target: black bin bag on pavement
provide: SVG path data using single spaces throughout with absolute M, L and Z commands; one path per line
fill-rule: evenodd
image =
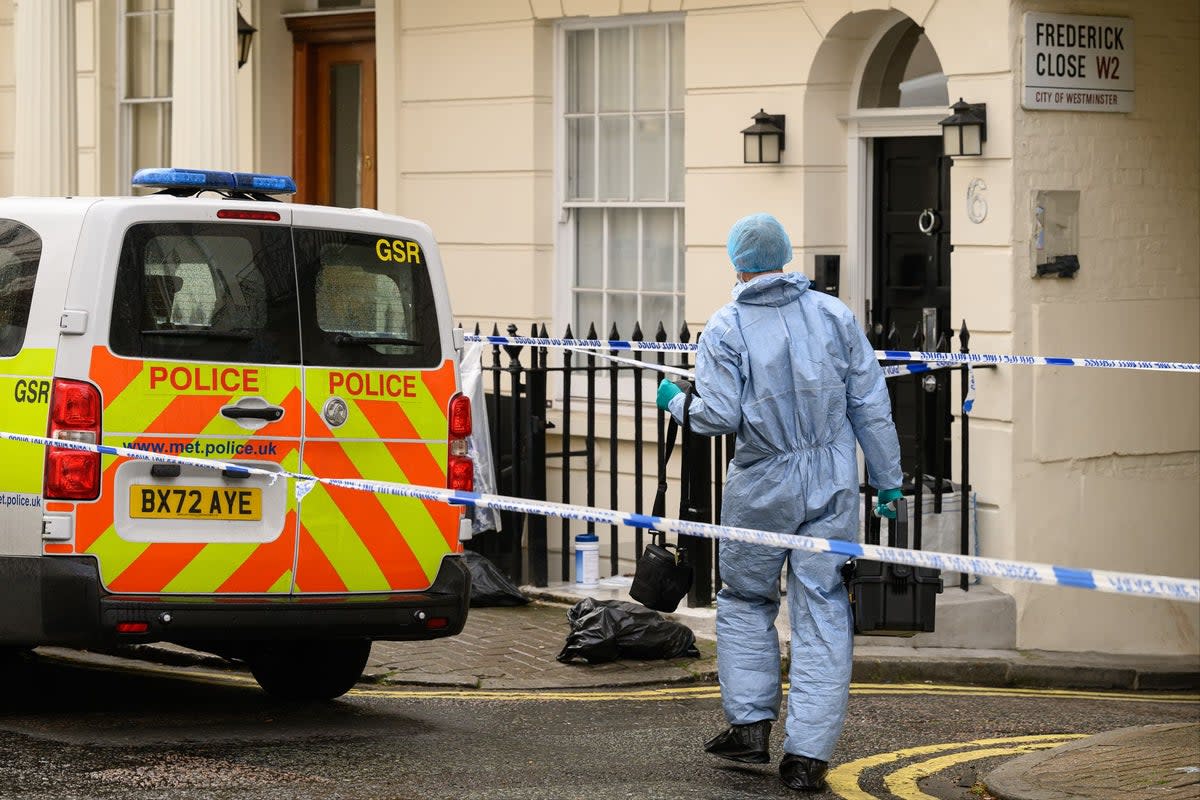
M 585 598 L 570 609 L 567 614 L 571 630 L 557 660 L 565 663 L 582 660 L 592 664 L 624 659 L 648 660 L 677 658 L 683 656 L 700 657 L 693 632 L 687 626 L 667 620 L 658 613 L 638 604 L 614 600 L 600 600 Z
M 502 606 L 515 606 L 531 602 L 491 561 L 481 554 L 465 549 L 463 556 L 471 574 L 470 607 Z

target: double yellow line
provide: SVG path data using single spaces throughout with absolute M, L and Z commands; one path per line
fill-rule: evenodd
M 890 793 L 905 800 L 937 800 L 919 790 L 918 781 L 961 763 L 991 757 L 1021 754 L 1055 747 L 1080 738 L 1086 738 L 1086 734 L 1049 734 L 1012 737 L 980 739 L 966 742 L 952 742 L 908 748 L 862 758 L 838 766 L 827 775 L 826 780 L 831 790 L 845 800 L 879 800 L 860 788 L 860 778 L 865 771 L 895 762 L 952 750 L 963 750 L 953 754 L 917 761 L 885 776 L 884 783 Z

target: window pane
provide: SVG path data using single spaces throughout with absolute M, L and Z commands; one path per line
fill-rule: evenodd
M 595 177 L 595 120 L 591 117 L 567 119 L 568 177 L 567 197 L 573 200 L 583 199 L 588 200 L 594 199 L 596 186 Z
M 642 302 L 641 325 L 648 338 L 653 338 L 660 321 L 663 325 L 670 340 L 674 340 L 678 333 L 678 326 L 674 309 L 675 301 L 673 295 L 642 295 Z
M 567 91 L 568 97 L 567 104 L 568 112 L 595 112 L 595 38 L 596 34 L 594 30 L 569 31 L 567 39 Z
M 361 98 L 361 65 L 356 63 L 333 64 L 330 79 L 330 118 L 328 125 L 330 132 L 330 174 L 333 186 L 333 205 L 346 208 L 353 208 L 361 205 L 361 178 L 360 174 L 361 152 L 360 110 Z
M 109 340 L 115 352 L 126 356 L 248 363 L 299 363 L 299 336 L 291 241 L 287 227 L 257 226 L 243 224 L 149 223 L 134 225 L 127 231 L 119 264 Z
M 667 87 L 666 60 L 666 32 L 664 26 L 641 26 L 634 28 L 635 51 L 634 56 L 635 99 L 634 110 L 640 111 L 661 110 L 665 108 Z
M 642 289 L 653 291 L 671 291 L 675 290 L 674 265 L 675 246 L 674 237 L 674 225 L 675 209 L 645 209 L 643 213 L 642 266 Z
M 684 106 L 684 48 L 683 25 L 679 23 L 669 25 L 670 49 L 670 109 L 683 111 Z
M 603 305 L 603 295 L 598 292 L 577 292 L 576 297 L 576 313 L 573 332 L 576 338 L 583 338 L 587 336 L 590 325 L 594 324 L 599 335 L 604 336 L 606 332 L 600 333 L 604 328 Z
M 424 253 L 416 240 L 337 230 L 297 228 L 294 233 L 297 270 L 301 297 L 301 321 L 304 364 L 343 367 L 427 368 L 441 363 L 440 327 Z
M 676 228 L 675 241 L 676 266 L 675 277 L 675 291 L 682 294 L 685 288 L 685 282 L 684 269 L 685 261 L 684 232 L 684 219 L 682 210 L 676 210 L 675 215 Z
M 32 230 L 19 223 L 4 219 L 0 223 L 0 357 L 15 356 L 22 348 L 28 324 L 33 292 L 41 255 L 41 240 Z
M 629 28 L 607 28 L 599 30 L 600 50 L 600 111 L 629 111 Z
M 630 336 L 637 320 L 637 312 L 638 296 L 633 293 L 614 293 L 608 295 L 609 307 L 609 318 L 606 322 L 604 330 L 597 330 L 602 338 L 608 335 L 613 324 L 617 327 L 618 337 L 625 337 Z
M 604 117 L 600 119 L 600 183 L 599 200 L 629 200 L 629 171 L 630 163 L 629 140 L 629 119 L 625 116 L 618 117 Z
M 131 167 L 135 170 L 141 168 L 159 166 L 169 163 L 169 142 L 164 141 L 164 134 L 169 131 L 169 120 L 164 119 L 164 104 L 156 103 L 144 103 L 130 106 L 132 137 L 131 147 L 132 161 Z
M 636 200 L 665 200 L 667 192 L 666 184 L 665 119 L 660 114 L 651 116 L 638 116 L 634 118 L 635 144 L 634 168 Z
M 638 209 L 618 208 L 609 211 L 608 249 L 608 288 L 637 290 L 638 260 Z
M 155 16 L 154 71 L 154 97 L 170 97 L 172 93 L 172 50 L 173 46 L 172 15 L 168 13 L 160 13 Z
M 685 159 L 684 115 L 680 113 L 670 115 L 669 121 L 670 127 L 670 162 L 668 166 L 670 187 L 669 192 L 669 200 L 679 202 L 684 200 Z
M 576 286 L 580 288 L 593 288 L 598 289 L 603 287 L 603 209 L 581 209 L 575 209 L 576 225 Z
M 151 46 L 151 17 L 147 15 L 126 17 L 126 36 L 125 45 L 127 58 L 125 96 L 129 98 L 153 97 L 153 50 Z

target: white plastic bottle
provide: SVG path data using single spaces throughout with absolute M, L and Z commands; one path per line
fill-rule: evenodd
M 575 562 L 576 584 L 578 588 L 594 588 L 598 586 L 599 564 L 599 537 L 593 533 L 584 533 L 575 536 Z

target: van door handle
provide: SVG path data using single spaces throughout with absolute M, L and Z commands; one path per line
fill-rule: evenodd
M 231 419 L 249 419 L 264 420 L 270 422 L 278 421 L 283 415 L 284 411 L 283 407 L 273 406 L 251 408 L 235 406 L 222 407 L 220 414 Z

